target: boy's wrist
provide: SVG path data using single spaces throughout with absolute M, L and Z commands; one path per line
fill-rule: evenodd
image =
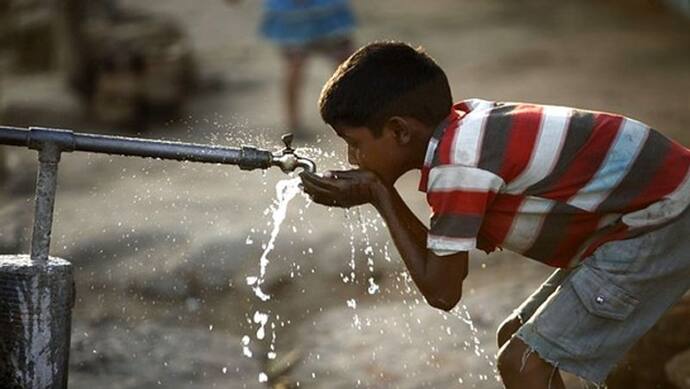
M 372 204 L 380 213 L 382 210 L 382 206 L 388 203 L 390 203 L 391 191 L 395 190 L 394 188 L 387 185 L 380 180 L 377 180 L 372 186 Z

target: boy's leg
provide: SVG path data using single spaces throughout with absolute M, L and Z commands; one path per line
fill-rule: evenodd
M 557 368 L 540 358 L 538 354 L 534 353 L 531 348 L 518 338 L 513 338 L 513 334 L 522 326 L 569 275 L 572 269 L 558 269 L 501 324 L 497 333 L 497 339 L 500 350 L 498 356 L 498 368 L 504 384 L 508 389 L 519 388 L 537 388 L 560 389 L 565 387 Z
M 499 350 L 498 362 L 497 366 L 504 384 L 507 389 L 564 389 L 565 386 L 557 368 L 539 357 L 531 348 L 518 338 L 512 338 Z
M 501 348 L 512 336 L 534 313 L 543 302 L 551 295 L 570 273 L 573 269 L 558 269 L 533 293 L 505 320 L 501 324 L 497 332 L 497 337 L 498 347 Z

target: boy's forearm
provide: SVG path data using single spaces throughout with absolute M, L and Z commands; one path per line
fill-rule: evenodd
M 377 201 L 373 204 L 386 222 L 393 240 L 410 274 L 422 293 L 426 295 L 426 271 L 427 253 L 426 242 L 428 230 L 424 225 L 414 214 L 404 202 L 395 188 L 383 186 L 377 191 Z
M 395 244 L 413 280 L 429 304 L 440 309 L 449 310 L 460 300 L 462 292 L 462 282 L 467 274 L 467 251 L 444 256 L 438 256 L 426 248 L 428 230 L 407 206 L 393 186 L 386 185 L 372 172 L 361 170 L 352 171 L 336 172 L 337 176 L 324 177 L 303 173 L 302 178 L 305 191 L 318 203 L 328 205 L 350 206 L 370 203 L 375 206 L 385 221 Z
M 447 311 L 453 308 L 461 298 L 463 281 L 467 275 L 468 257 L 467 252 L 459 252 L 452 255 L 440 257 L 429 251 L 426 245 L 428 230 L 407 206 L 394 187 L 389 187 L 380 186 L 376 191 L 374 205 L 385 220 L 394 242 L 413 280 L 430 305 Z

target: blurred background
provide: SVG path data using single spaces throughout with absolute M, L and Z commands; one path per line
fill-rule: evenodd
M 62 155 L 51 252 L 74 263 L 77 299 L 73 315 L 70 388 L 262 388 L 266 387 L 383 388 L 497 388 L 494 333 L 498 325 L 550 272 L 547 268 L 504 251 L 487 256 L 475 252 L 461 307 L 443 314 L 426 305 L 406 273 L 383 224 L 370 207 L 346 211 L 315 206 L 299 194 L 290 204 L 269 258 L 263 289 L 272 296 L 266 303 L 255 295 L 245 278 L 259 274 L 259 260 L 275 225 L 276 184 L 288 177 L 279 171 L 245 172 L 235 168 L 75 153 Z M 470 97 L 564 105 L 621 113 L 643 121 L 690 146 L 690 3 L 686 0 L 576 0 L 555 3 L 547 0 L 436 0 L 429 2 L 410 0 L 351 1 L 356 25 L 336 52 L 314 47 L 296 59 L 258 32 L 269 1 L 173 0 L 3 0 L 0 4 L 0 123 L 5 125 L 59 127 L 81 131 L 238 146 L 246 143 L 277 150 L 282 133 L 295 130 L 299 150 L 315 159 L 320 170 L 345 166 L 345 148 L 319 119 L 316 103 L 323 82 L 329 77 L 342 53 L 374 40 L 393 39 L 423 46 L 447 72 L 456 101 Z M 675 308 L 629 355 L 610 380 L 610 388 L 670 388 L 690 378 L 690 330 L 690 298 Z M 27 150 L 0 146 L 0 249 L 3 254 L 28 253 L 32 217 L 36 154 Z M 424 198 L 416 189 L 418 175 L 404 176 L 397 186 L 423 221 L 429 217 Z M 298 83 L 297 119 L 289 117 L 286 79 Z M 581 387 L 577 379 L 568 377 L 570 387 Z

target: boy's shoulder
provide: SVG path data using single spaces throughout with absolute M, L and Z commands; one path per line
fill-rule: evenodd
M 573 155 L 589 143 L 592 137 L 604 143 L 613 143 L 619 133 L 631 133 L 641 140 L 645 139 L 650 128 L 645 124 L 621 115 L 564 106 L 521 102 L 494 101 L 480 98 L 468 98 L 454 104 L 450 117 L 435 132 L 427 154 L 430 169 L 442 165 L 459 165 L 487 170 L 508 180 L 514 178 L 527 168 L 530 163 L 548 165 L 555 164 L 561 154 Z M 578 155 L 605 154 L 606 147 L 585 147 L 587 152 Z

